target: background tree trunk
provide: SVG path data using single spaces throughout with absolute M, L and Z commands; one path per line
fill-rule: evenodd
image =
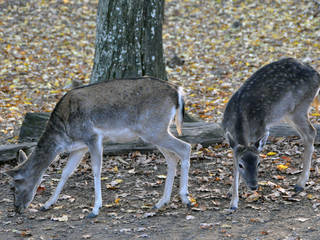
M 138 77 L 146 75 L 156 77 L 162 79 L 167 79 L 163 54 L 162 37 L 162 26 L 164 14 L 164 0 L 99 0 L 97 18 L 97 24 L 94 63 L 90 82 L 95 83 L 103 80 L 124 78 L 129 77 Z

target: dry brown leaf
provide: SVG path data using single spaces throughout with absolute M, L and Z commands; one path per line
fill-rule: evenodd
M 63 215 L 59 217 L 56 217 L 52 216 L 51 219 L 52 221 L 67 222 L 68 220 L 68 216 L 67 215 Z

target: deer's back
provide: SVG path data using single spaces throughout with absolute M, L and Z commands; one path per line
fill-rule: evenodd
M 93 128 L 100 129 L 111 129 L 116 131 L 123 128 L 123 126 L 129 127 L 135 125 L 143 114 L 149 118 L 156 118 L 156 112 L 158 117 L 162 114 L 167 115 L 167 111 L 172 111 L 173 107 L 177 108 L 178 102 L 178 98 L 177 87 L 164 81 L 156 79 L 144 78 L 131 79 L 112 80 L 76 88 L 68 92 L 58 103 L 52 113 L 50 120 L 51 124 L 59 126 L 60 130 L 66 132 L 70 137 L 81 138 L 83 134 L 89 135 Z M 169 105 L 172 109 L 167 109 Z
M 225 129 L 234 129 L 241 125 L 246 125 L 250 130 L 265 126 L 277 121 L 287 114 L 295 110 L 296 106 L 304 102 L 310 104 L 317 92 L 320 84 L 320 76 L 313 68 L 294 59 L 290 58 L 286 58 L 269 64 L 263 67 L 253 74 L 239 89 L 231 98 L 227 105 L 224 115 L 223 124 Z

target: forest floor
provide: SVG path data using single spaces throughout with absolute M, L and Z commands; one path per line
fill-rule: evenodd
M 79 168 L 69 180 L 57 204 L 47 212 L 39 211 L 40 206 L 48 199 L 60 176 L 66 159 L 61 158 L 51 165 L 29 209 L 22 216 L 13 212 L 13 198 L 10 190 L 8 177 L 0 175 L 0 239 L 134 239 L 138 238 L 159 239 L 320 239 L 320 158 L 319 145 L 315 146 L 311 176 L 304 192 L 294 196 L 292 189 L 300 173 L 300 157 L 303 147 L 297 138 L 271 138 L 261 155 L 262 161 L 259 173 L 259 190 L 251 193 L 246 187 L 241 188 L 239 209 L 231 214 L 227 210 L 230 199 L 227 194 L 232 178 L 232 155 L 227 145 L 221 144 L 205 147 L 195 145 L 192 152 L 189 187 L 193 206 L 189 209 L 182 205 L 177 194 L 179 171 L 175 182 L 172 200 L 167 208 L 155 212 L 152 207 L 162 194 L 166 172 L 166 165 L 162 156 L 157 153 L 143 154 L 136 152 L 120 156 L 110 156 L 104 163 L 102 177 L 103 206 L 98 217 L 94 219 L 85 219 L 93 204 L 93 183 L 90 165 L 86 156 Z M 308 63 L 320 71 L 320 4 L 316 1 L 267 1 L 256 1 L 166 0 L 163 40 L 169 80 L 183 86 L 186 91 L 186 111 L 206 121 L 220 122 L 224 107 L 232 93 L 259 67 L 285 56 L 295 57 Z M 57 1 L 27 0 L 0 1 L 0 144 L 16 143 L 23 116 L 30 111 L 51 111 L 58 100 L 70 87 L 72 80 L 88 83 L 93 62 L 97 0 L 63 0 Z M 310 116 L 313 123 L 319 123 L 319 115 L 312 107 Z M 2 171 L 13 167 L 14 162 L 0 165 Z
M 178 195 L 179 170 L 175 181 L 172 199 L 168 206 L 158 211 L 151 209 L 163 192 L 166 171 L 166 165 L 163 157 L 156 153 L 142 154 L 136 152 L 120 156 L 110 156 L 103 164 L 102 182 L 103 206 L 98 217 L 93 219 L 85 218 L 92 208 L 94 200 L 93 180 L 88 159 L 85 158 L 79 168 L 68 181 L 58 201 L 50 210 L 43 212 L 38 210 L 54 190 L 66 160 L 60 158 L 49 169 L 30 207 L 22 214 L 15 214 L 13 207 L 13 200 L 8 177 L 1 178 L 0 183 L 1 194 L 0 205 L 0 239 L 175 239 L 255 239 L 318 240 L 320 235 L 320 175 L 317 171 L 320 167 L 320 153 L 317 149 L 314 155 L 314 167 L 306 190 L 298 195 L 294 194 L 293 187 L 299 175 L 300 158 L 298 153 L 303 149 L 297 139 L 273 139 L 263 152 L 264 156 L 259 173 L 259 190 L 251 193 L 246 187 L 241 186 L 239 208 L 235 213 L 230 213 L 228 209 L 230 198 L 226 195 L 231 185 L 232 165 L 231 153 L 225 145 L 215 145 L 208 148 L 194 149 L 191 160 L 189 187 L 192 204 L 191 208 L 182 205 Z M 272 145 L 278 146 L 275 150 Z

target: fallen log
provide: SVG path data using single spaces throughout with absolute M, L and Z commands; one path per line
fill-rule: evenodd
M 20 129 L 19 138 L 19 142 L 29 142 L 33 141 L 37 142 L 37 141 L 41 135 L 44 130 L 48 120 L 49 120 L 50 114 L 51 113 L 34 112 L 30 112 L 25 115 L 25 116 L 24 120 Z
M 223 132 L 219 125 L 215 123 L 197 122 L 188 122 L 184 123 L 183 130 L 183 135 L 179 138 L 190 143 L 194 143 L 198 142 L 205 145 L 222 142 L 224 138 L 223 136 Z M 24 142 L 37 141 L 43 132 L 50 115 L 47 113 L 27 113 L 23 122 L 22 126 L 20 130 L 19 138 L 19 142 Z M 133 145 L 135 148 L 139 148 L 141 146 L 147 146 L 141 141 L 139 142 L 129 143 L 129 146 Z M 116 147 L 112 145 L 123 146 L 128 146 L 128 144 L 111 144 L 110 149 L 119 149 L 122 147 Z M 176 129 L 173 125 L 170 130 L 176 135 L 177 135 Z
M 192 144 L 200 143 L 205 146 L 216 143 L 221 143 L 224 139 L 222 130 L 219 125 L 215 123 L 197 122 L 190 123 L 185 123 L 182 130 L 184 135 L 178 137 L 181 139 Z M 21 128 L 31 128 L 26 131 L 20 131 L 19 144 L 12 144 L 0 146 L 0 162 L 9 161 L 16 159 L 17 152 L 21 149 L 30 152 L 36 144 L 36 142 L 40 136 L 40 132 L 39 129 L 35 130 L 36 126 L 35 126 L 29 122 L 25 125 L 25 120 Z M 127 143 L 104 143 L 104 154 L 111 154 L 113 155 L 127 153 L 132 151 L 149 152 L 157 149 L 152 145 L 144 143 L 141 139 L 136 141 Z M 43 114 L 35 120 L 38 128 L 44 129 L 45 124 L 39 124 L 39 119 L 43 119 Z M 177 134 L 175 126 L 171 126 L 171 132 L 177 136 Z M 29 115 L 28 120 L 36 118 L 32 115 L 31 119 Z
M 0 146 L 0 162 L 9 161 L 16 159 L 17 152 L 21 149 L 25 151 L 30 152 L 35 145 L 44 128 L 49 117 L 49 114 L 43 113 L 28 113 L 26 116 L 21 128 L 19 139 L 20 144 L 13 144 Z M 182 131 L 183 135 L 178 137 L 181 139 L 192 144 L 199 144 L 206 146 L 217 143 L 222 143 L 224 140 L 224 135 L 220 125 L 216 123 L 198 122 L 185 122 Z M 138 141 L 127 143 L 108 143 L 104 144 L 104 154 L 110 154 L 114 155 L 126 153 L 133 151 L 137 151 L 146 152 L 153 151 L 155 147 L 140 140 Z M 270 132 L 270 136 L 277 137 L 298 136 L 298 133 L 289 125 L 282 123 L 271 127 Z M 320 125 L 314 125 L 318 132 L 315 143 L 320 143 Z M 171 129 L 172 133 L 177 136 L 176 128 L 172 125 Z
M 0 145 L 0 163 L 14 160 L 17 158 L 18 151 L 21 149 L 27 153 L 28 155 L 32 151 L 34 146 L 36 145 L 36 142 L 23 142 L 25 143 L 14 144 Z

